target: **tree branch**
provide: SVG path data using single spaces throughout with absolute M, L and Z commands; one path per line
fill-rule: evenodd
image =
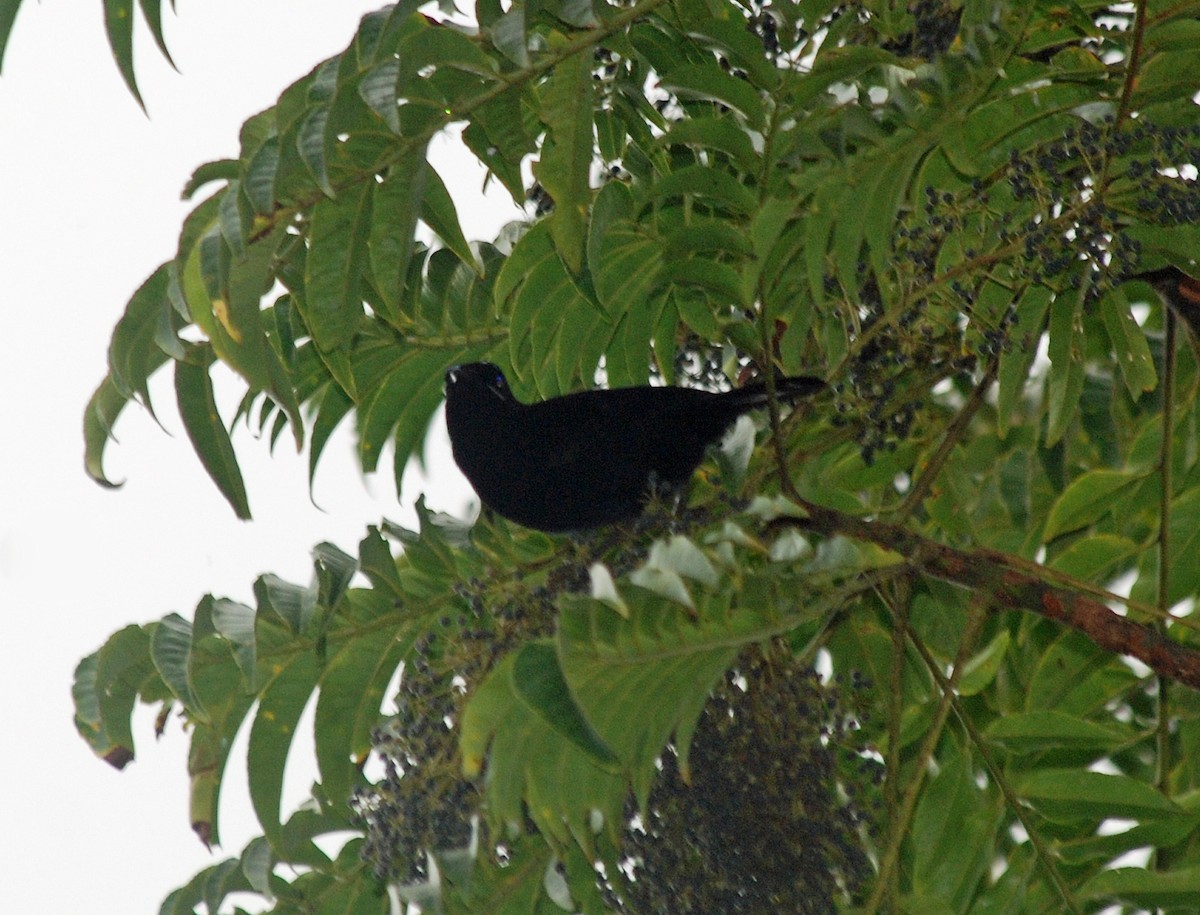
M 807 518 L 780 518 L 771 523 L 773 527 L 797 527 L 827 535 L 841 535 L 877 544 L 904 557 L 909 566 L 931 577 L 990 595 L 992 607 L 1032 612 L 1078 630 L 1105 651 L 1134 657 L 1162 676 L 1200 690 L 1200 650 L 1178 643 L 1154 628 L 1119 615 L 1102 602 L 1078 590 L 1049 583 L 1021 559 L 996 550 L 981 548 L 967 550 L 950 547 L 895 524 L 865 520 L 823 506 L 802 502 Z

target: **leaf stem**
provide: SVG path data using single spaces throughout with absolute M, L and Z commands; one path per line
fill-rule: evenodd
M 921 745 L 916 759 L 912 778 L 906 787 L 898 809 L 889 809 L 889 826 L 888 843 L 880 863 L 876 881 L 870 897 L 863 910 L 865 915 L 874 915 L 879 911 L 885 896 L 895 893 L 893 882 L 901 847 L 908 833 L 925 778 L 951 709 L 957 683 L 987 615 L 976 605 L 960 641 L 949 680 L 944 679 L 915 633 L 905 627 L 904 631 L 909 641 L 916 646 L 937 674 L 942 694 L 931 725 Z M 895 625 L 898 629 L 904 626 L 904 611 L 885 596 L 884 601 L 892 610 Z M 889 745 L 889 780 L 897 778 L 899 772 L 891 768 L 892 758 L 899 755 L 898 750 Z
M 1172 490 L 1173 408 L 1176 378 L 1176 317 L 1171 307 L 1164 307 L 1165 327 L 1163 379 L 1161 386 L 1162 408 L 1162 439 L 1160 455 L 1160 469 L 1161 483 L 1159 514 L 1158 584 L 1157 605 L 1160 615 L 1154 625 L 1166 639 L 1170 600 L 1170 530 Z M 1169 796 L 1172 762 L 1170 724 L 1170 681 L 1160 674 L 1157 678 L 1158 695 L 1155 712 L 1156 786 L 1163 794 Z M 1168 865 L 1166 848 L 1154 848 L 1153 867 L 1157 870 L 1164 870 Z

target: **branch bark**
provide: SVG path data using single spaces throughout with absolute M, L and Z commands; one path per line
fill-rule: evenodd
M 1059 584 L 1053 584 L 1029 570 L 1025 560 L 988 548 L 960 549 L 942 544 L 895 524 L 858 518 L 838 511 L 802 501 L 807 518 L 781 518 L 771 522 L 773 527 L 798 527 L 826 535 L 841 535 L 876 544 L 904 556 L 908 564 L 920 573 L 988 595 L 994 608 L 1029 611 L 1076 629 L 1106 651 L 1136 658 L 1161 676 L 1200 690 L 1200 650 L 1181 644 L 1155 628 L 1119 615 L 1104 603 L 1087 594 Z

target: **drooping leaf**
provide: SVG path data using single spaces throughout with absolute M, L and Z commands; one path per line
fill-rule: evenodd
M 4 55 L 21 0 L 0 0 L 0 69 L 2 69 Z
M 123 484 L 109 480 L 103 468 L 104 451 L 109 440 L 113 438 L 113 427 L 120 412 L 128 402 L 128 397 L 123 394 L 110 376 L 106 376 L 91 397 L 84 413 L 85 468 L 90 478 L 106 488 L 116 488 Z
M 133 44 L 134 10 L 133 0 L 104 0 L 104 13 L 105 27 L 114 60 L 128 89 L 140 106 L 145 110 L 145 104 L 138 88 L 133 66 Z
M 512 670 L 514 692 L 558 734 L 573 743 L 601 765 L 613 766 L 618 759 L 591 727 L 573 700 L 559 664 L 553 645 L 547 642 L 533 642 L 525 645 L 516 655 Z
M 1157 376 L 1148 344 L 1144 333 L 1131 314 L 1129 301 L 1123 286 L 1118 286 L 1100 299 L 1099 306 L 1109 338 L 1112 343 L 1117 364 L 1131 396 L 1137 398 L 1145 392 L 1153 389 L 1157 382 Z
M 194 688 L 192 669 L 192 624 L 178 614 L 172 613 L 162 618 L 154 629 L 151 637 L 150 652 L 155 667 L 166 684 L 174 695 L 187 709 L 192 716 L 202 721 L 207 717 Z
M 229 435 L 218 412 L 208 365 L 180 361 L 175 363 L 175 387 L 180 414 L 189 438 L 208 473 L 240 519 L 249 519 L 251 515 L 245 487 Z

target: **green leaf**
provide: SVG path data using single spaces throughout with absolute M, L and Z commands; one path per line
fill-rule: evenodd
M 311 494 L 318 462 L 332 434 L 353 406 L 353 402 L 339 385 L 331 383 L 325 386 L 325 392 L 318 400 L 315 420 L 311 421 L 311 435 L 309 443 L 309 485 Z
M 1048 413 L 1045 441 L 1047 447 L 1057 444 L 1076 415 L 1084 379 L 1084 338 L 1076 302 L 1065 296 L 1059 298 L 1050 309 L 1048 354 L 1051 362 L 1047 390 Z
M 251 515 L 244 484 L 229 435 L 217 410 L 208 366 L 178 361 L 175 365 L 175 386 L 179 411 L 189 438 L 209 475 L 241 520 L 248 520 Z
M 93 394 L 84 412 L 85 469 L 89 477 L 106 488 L 116 488 L 124 484 L 109 480 L 103 468 L 103 454 L 108 441 L 113 438 L 113 428 L 117 417 L 128 401 L 128 397 L 124 395 L 110 376 L 106 376 Z
M 211 301 L 215 321 L 210 335 L 214 349 L 223 360 L 242 375 L 253 389 L 267 391 L 276 403 L 281 406 L 291 422 L 297 449 L 302 445 L 304 427 L 292 382 L 278 355 L 268 339 L 261 308 L 262 295 L 275 279 L 279 244 L 288 237 L 281 229 L 248 246 L 243 255 L 233 259 L 229 266 L 228 283 L 224 298 Z
M 376 591 L 389 593 L 393 598 L 398 598 L 405 592 L 399 576 L 396 561 L 387 542 L 377 526 L 372 525 L 367 528 L 367 533 L 359 545 L 359 563 L 361 570 L 367 577 Z
M 166 684 L 177 699 L 183 704 L 194 719 L 205 721 L 207 716 L 194 689 L 192 674 L 192 624 L 176 613 L 171 613 L 161 619 L 153 628 L 150 645 L 150 653 L 155 667 Z
M 492 824 L 518 826 L 527 815 L 533 818 L 542 833 L 564 843 L 574 840 L 587 850 L 594 842 L 594 813 L 599 812 L 609 838 L 615 838 L 623 827 L 623 809 L 627 792 L 625 779 L 598 766 L 593 757 L 552 729 L 545 719 L 515 695 L 513 684 L 514 654 L 502 659 L 471 696 L 463 713 L 460 744 L 466 773 L 476 775 L 487 761 L 487 813 Z
M 755 174 L 759 168 L 759 157 L 747 132 L 731 119 L 722 117 L 694 117 L 675 121 L 660 141 L 665 145 L 684 145 L 723 152 L 731 158 L 736 166 L 744 173 Z
M 474 253 L 465 237 L 458 219 L 456 208 L 443 180 L 435 169 L 428 167 L 423 172 L 423 193 L 420 199 L 420 217 L 437 235 L 446 246 L 455 253 L 462 262 L 473 267 L 477 273 L 481 273 Z
M 165 263 L 153 273 L 132 296 L 113 332 L 108 355 L 110 377 L 125 397 L 136 397 L 143 406 L 153 414 L 147 380 L 166 360 L 167 356 L 156 344 L 160 315 L 170 309 L 167 293 L 170 277 L 170 267 Z
M 234 738 L 240 725 L 253 702 L 253 696 L 238 689 L 219 696 L 209 695 L 208 707 L 210 722 L 193 722 L 188 758 L 188 773 L 190 777 L 190 793 L 189 812 L 192 828 L 206 845 L 220 844 L 218 821 L 220 792 L 225 767 Z M 238 678 L 231 677 L 226 682 L 239 683 Z M 218 680 L 222 680 L 220 671 L 216 671 Z
M 326 131 L 329 115 L 328 105 L 318 105 L 309 110 L 301 123 L 295 139 L 297 151 L 316 184 L 327 197 L 333 198 L 336 194 L 329 177 L 326 154 Z
M 256 690 L 257 638 L 256 628 L 257 614 L 255 610 L 241 603 L 227 599 L 208 599 L 211 600 L 211 614 L 214 627 L 219 634 L 229 642 L 237 665 L 242 674 L 244 687 L 249 691 Z
M 451 68 L 489 78 L 494 77 L 497 71 L 497 64 L 481 47 L 456 28 L 441 26 L 427 26 L 407 35 L 399 49 L 399 58 L 405 75 L 402 79 L 401 88 L 407 89 L 407 79 L 416 80 L 428 79 L 427 67 Z M 412 18 L 426 26 L 425 19 L 418 16 Z
M 705 39 L 724 52 L 735 66 L 745 71 L 750 80 L 760 88 L 769 92 L 774 91 L 781 82 L 780 70 L 763 54 L 761 41 L 756 38 L 739 15 L 734 20 L 709 16 L 689 18 L 686 24 L 688 37 Z
M 250 731 L 247 761 L 250 795 L 254 811 L 268 841 L 278 851 L 281 840 L 280 803 L 285 768 L 299 718 L 315 688 L 318 671 L 317 657 L 313 651 L 301 651 L 282 662 L 275 662 L 270 678 L 259 695 L 258 709 Z
M 306 633 L 310 622 L 314 614 L 317 601 L 317 590 L 315 586 L 307 587 L 292 584 L 270 573 L 261 576 L 255 581 L 253 588 L 258 605 L 258 614 L 272 613 L 278 617 L 295 636 Z
M 1099 649 L 1081 634 L 1073 631 L 1063 633 L 1039 653 L 1025 697 L 1027 712 L 1053 709 L 1079 716 L 1090 714 L 1101 708 L 1136 682 L 1136 675 L 1122 662 Z
M 147 691 L 166 695 L 166 690 L 157 676 L 150 653 L 150 637 L 144 627 L 130 625 L 112 635 L 97 652 L 80 662 L 76 670 L 72 693 L 75 706 L 75 721 L 77 729 L 96 754 L 119 770 L 134 758 L 135 745 L 132 730 L 133 709 L 139 693 L 153 682 L 157 688 Z
M 682 98 L 703 100 L 719 102 L 739 112 L 753 128 L 761 128 L 765 121 L 765 108 L 758 91 L 747 83 L 721 70 L 714 59 L 702 64 L 681 64 L 664 73 L 662 79 L 663 88 L 674 92 Z
M 21 0 L 0 0 L 0 71 L 2 67 L 4 55 L 15 19 Z
M 1128 740 L 1132 735 L 1108 726 L 1097 724 L 1063 712 L 1049 710 L 1021 713 L 1010 713 L 993 721 L 984 731 L 984 735 L 990 740 L 1015 753 L 1028 754 L 1059 748 L 1100 751 L 1113 749 Z
M 1190 811 L 1187 815 L 1151 821 L 1114 834 L 1090 835 L 1075 841 L 1061 843 L 1058 850 L 1065 863 L 1074 865 L 1096 862 L 1109 862 L 1128 851 L 1150 847 L 1166 848 L 1181 842 L 1200 825 L 1200 815 Z
M 145 104 L 137 85 L 133 65 L 133 33 L 134 17 L 133 0 L 104 0 L 104 13 L 105 27 L 111 51 L 125 84 L 141 108 L 145 111 Z
M 1048 542 L 1063 534 L 1086 527 L 1105 515 L 1111 510 L 1115 499 L 1144 478 L 1144 474 L 1122 471 L 1100 469 L 1090 471 L 1073 480 L 1051 508 L 1043 532 L 1043 541 Z
M 496 48 L 518 67 L 523 68 L 529 65 L 528 45 L 525 24 L 525 8 L 521 6 L 513 6 L 490 26 L 490 37 Z
M 1146 336 L 1133 317 L 1124 286 L 1117 286 L 1102 297 L 1098 306 L 1123 378 L 1131 396 L 1137 398 L 1157 385 L 1157 376 Z
M 1200 89 L 1200 52 L 1193 47 L 1182 51 L 1166 52 L 1155 55 L 1140 68 L 1130 103 L 1140 110 L 1154 104 L 1192 98 Z
M 397 90 L 400 67 L 399 61 L 394 58 L 388 58 L 379 63 L 366 72 L 359 84 L 358 91 L 362 99 L 375 114 L 382 118 L 392 132 L 399 135 L 401 129 L 399 114 L 399 106 L 400 102 Z
M 976 695 L 983 691 L 993 682 L 1001 667 L 1011 646 L 1011 638 L 1008 630 L 1001 630 L 988 644 L 984 649 L 971 657 L 964 666 L 963 672 L 958 685 L 960 695 L 967 696 Z
M 633 218 L 633 200 L 627 187 L 611 181 L 600 190 L 593 209 L 588 242 L 588 265 L 593 278 L 597 297 L 610 315 L 622 314 L 638 302 L 645 301 L 659 280 L 664 264 L 663 248 L 660 241 L 641 230 Z
M 474 110 L 472 123 L 464 130 L 463 139 L 479 159 L 499 178 L 511 195 L 515 204 L 521 207 L 525 202 L 526 194 L 520 165 L 527 154 L 536 152 L 536 145 L 530 135 L 532 128 L 526 125 L 527 111 L 533 107 L 528 100 L 528 93 L 518 86 L 501 93 Z
M 1167 600 L 1168 607 L 1200 591 L 1200 524 L 1196 523 L 1200 515 L 1200 487 L 1193 487 L 1180 494 L 1170 503 L 1170 533 L 1171 573 L 1169 577 Z M 1157 586 L 1156 582 L 1153 599 L 1157 599 Z
M 164 35 L 161 10 L 161 0 L 139 0 L 139 4 L 159 50 L 165 59 L 173 68 L 177 68 L 167 48 Z
M 696 626 L 691 612 L 673 601 L 654 597 L 646 591 L 622 591 L 632 613 L 629 620 L 623 619 L 603 602 L 585 598 L 571 600 L 560 612 L 559 657 L 564 676 L 584 715 L 630 772 L 639 802 L 644 804 L 656 772 L 655 761 L 672 734 L 678 731 L 676 743 L 683 771 L 687 773 L 689 740 L 710 690 L 736 654 L 739 645 L 730 643 L 725 621 Z M 644 702 L 652 694 L 656 701 Z
M 349 799 L 352 784 L 371 747 L 371 733 L 382 717 L 380 711 L 386 686 L 411 642 L 411 636 L 389 630 L 383 630 L 351 638 L 332 654 L 321 675 L 315 721 L 316 753 L 324 793 L 331 803 L 341 805 Z
M 381 182 L 373 187 L 372 216 L 368 239 L 369 259 L 374 286 L 393 313 L 397 311 L 405 291 L 410 261 L 414 250 L 414 233 L 424 195 L 425 181 L 430 169 L 422 151 L 404 158 L 390 167 Z
M 1050 291 L 1044 286 L 1033 286 L 1019 300 L 1017 310 L 1018 320 L 1012 332 L 1014 339 L 1028 341 L 1030 345 L 1015 346 L 1007 349 L 1001 354 L 998 378 L 998 424 L 1003 435 L 1010 427 L 1025 395 L 1025 386 L 1038 349 L 1033 343 L 1041 334 L 1051 297 Z
M 1109 534 L 1096 534 L 1076 541 L 1048 563 L 1051 568 L 1083 581 L 1108 581 L 1119 566 L 1131 560 L 1139 551 L 1139 546 L 1127 537 Z
M 323 350 L 334 350 L 348 343 L 358 328 L 363 318 L 361 289 L 364 247 L 358 240 L 369 237 L 371 222 L 371 196 L 366 185 L 358 185 L 345 191 L 334 199 L 317 201 L 312 210 L 309 250 L 305 262 L 305 298 L 301 312 L 315 343 Z
M 704 200 L 710 200 L 727 207 L 737 214 L 750 214 L 756 209 L 756 203 L 753 193 L 735 177 L 722 170 L 702 165 L 689 165 L 671 173 L 658 182 L 653 189 L 655 197 L 660 199 L 677 196 L 694 197 Z
M 590 725 L 573 699 L 559 664 L 554 645 L 547 641 L 526 643 L 516 654 L 512 668 L 513 688 L 516 695 L 544 720 L 553 730 L 576 745 L 602 766 L 613 768 L 618 759 Z
M 323 542 L 313 548 L 314 568 L 319 588 L 318 599 L 322 605 L 332 611 L 337 609 L 345 595 L 358 568 L 357 559 L 331 543 Z
M 256 215 L 270 216 L 276 208 L 275 189 L 275 178 L 279 167 L 280 155 L 279 141 L 277 137 L 269 137 L 258 149 L 247 164 L 242 184 L 247 199 Z
M 1079 890 L 1080 900 L 1122 904 L 1141 910 L 1162 909 L 1172 911 L 1185 911 L 1196 903 L 1196 889 L 1200 884 L 1200 865 L 1187 865 L 1165 870 L 1129 867 L 1102 871 L 1087 881 Z
M 968 758 L 958 752 L 939 756 L 939 770 L 923 792 L 913 822 L 910 846 L 915 856 L 913 871 L 913 890 L 919 897 L 940 900 L 952 911 L 964 911 L 991 864 L 995 831 L 1001 820 L 1003 809 L 998 797 L 978 788 Z
M 1180 808 L 1150 785 L 1135 778 L 1076 769 L 1039 769 L 1017 781 L 1015 787 L 1019 795 L 1030 802 L 1041 814 L 1056 822 L 1068 822 L 1081 819 L 1101 820 L 1109 818 L 1152 819 L 1180 814 Z
M 575 53 L 554 68 L 540 95 L 539 116 L 546 125 L 548 133 L 540 160 L 534 166 L 534 175 L 554 201 L 554 212 L 549 216 L 550 232 L 558 252 L 570 272 L 577 275 L 582 269 L 586 216 L 591 197 L 589 183 L 593 151 L 593 109 L 592 62 L 588 55 Z
M 392 438 L 395 447 L 396 481 L 399 487 L 404 467 L 428 425 L 430 418 L 442 399 L 443 375 L 446 365 L 463 361 L 464 351 L 428 349 L 407 350 L 391 346 L 384 380 L 363 397 L 357 411 L 360 462 L 365 472 L 375 470 L 383 446 Z
M 545 224 L 540 223 L 523 236 L 501 269 L 494 289 L 499 310 L 510 312 L 508 345 L 509 359 L 513 366 L 527 366 L 543 397 L 562 393 L 572 379 L 564 379 L 558 361 L 564 335 L 574 335 L 574 339 L 586 341 L 584 346 L 566 350 L 571 370 L 568 375 L 590 381 L 607 337 L 603 330 L 608 324 L 603 310 L 588 297 L 587 292 L 565 268 Z
M 682 286 L 693 286 L 707 291 L 715 309 L 721 306 L 735 305 L 745 308 L 748 304 L 746 297 L 746 291 L 740 274 L 733 268 L 714 260 L 698 257 L 685 260 L 668 261 L 664 279 Z

